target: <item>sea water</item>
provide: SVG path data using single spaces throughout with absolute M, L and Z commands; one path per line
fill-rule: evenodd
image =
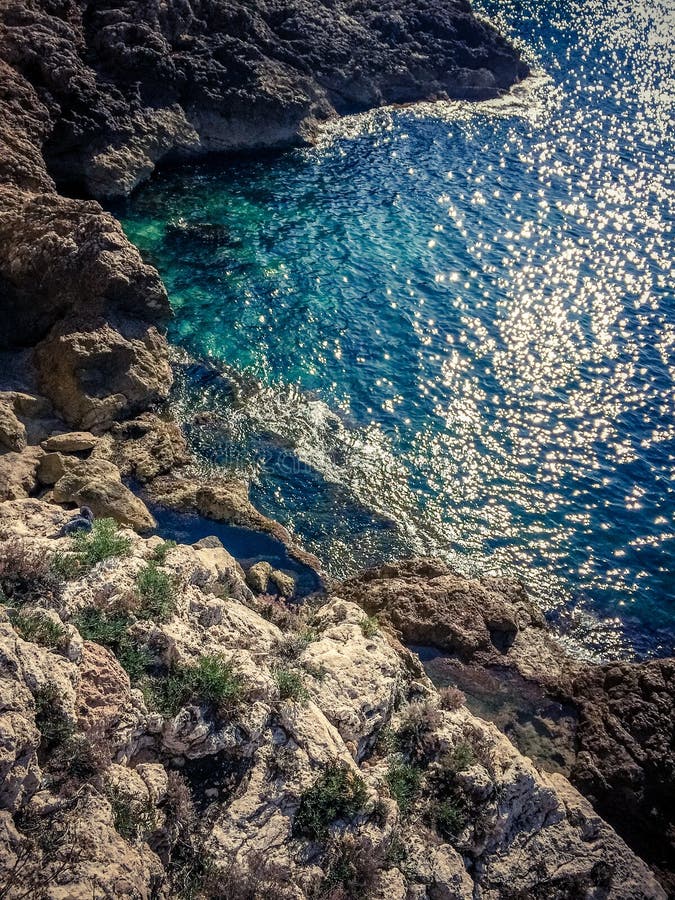
M 505 574 L 522 578 L 568 641 L 590 656 L 657 655 L 673 653 L 675 490 L 675 300 L 672 277 L 674 51 L 675 9 L 671 0 L 502 1 L 479 6 L 521 45 L 537 74 L 508 98 L 484 104 L 436 103 L 360 114 L 330 125 L 314 148 L 213 160 L 160 172 L 118 212 L 131 239 L 163 276 L 176 314 L 168 333 L 177 350 L 173 405 L 203 466 L 239 471 L 252 479 L 251 497 L 260 509 L 283 522 L 339 577 L 399 555 L 436 554 L 468 574 Z

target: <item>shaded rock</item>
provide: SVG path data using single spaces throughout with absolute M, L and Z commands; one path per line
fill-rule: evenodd
M 221 476 L 214 476 L 209 483 L 199 478 L 190 478 L 170 475 L 156 478 L 148 486 L 148 493 L 151 499 L 165 506 L 182 511 L 196 512 L 215 521 L 222 521 L 269 533 L 288 545 L 291 541 L 290 533 L 283 526 L 261 514 L 250 501 L 248 495 L 248 485 L 243 479 L 227 479 Z
M 41 446 L 46 452 L 75 453 L 93 450 L 99 440 L 89 432 L 67 432 L 69 433 L 55 434 L 43 441 Z
M 54 485 L 53 498 L 56 503 L 76 503 L 81 506 L 89 506 L 96 517 L 110 517 L 139 531 L 149 530 L 155 527 L 154 519 L 143 502 L 137 497 L 122 483 L 119 470 L 112 464 L 104 460 L 89 459 L 78 463 L 67 471 Z
M 508 734 L 527 753 L 531 737 L 523 725 L 528 694 L 536 693 L 533 709 L 545 710 L 558 706 L 567 719 L 557 728 L 557 720 L 533 722 L 563 764 L 570 778 L 627 842 L 654 866 L 665 885 L 675 885 L 672 862 L 675 857 L 675 767 L 673 763 L 675 704 L 675 663 L 672 659 L 638 663 L 590 664 L 570 657 L 547 630 L 542 615 L 533 607 L 521 585 L 505 579 L 469 579 L 459 575 L 439 561 L 419 559 L 382 566 L 347 581 L 340 587 L 340 595 L 359 603 L 367 612 L 392 625 L 407 643 L 437 646 L 448 653 L 448 678 L 452 683 L 454 670 L 459 673 L 458 683 L 470 691 L 483 677 L 500 685 L 514 678 L 514 711 Z M 499 711 L 482 704 L 479 714 L 500 719 Z
M 36 349 L 35 360 L 42 388 L 68 423 L 85 428 L 106 429 L 119 417 L 131 415 L 166 398 L 171 382 L 171 374 L 165 341 L 154 327 L 130 320 L 118 321 L 115 328 L 108 321 L 100 320 L 93 324 L 72 320 L 61 323 Z
M 264 561 L 260 561 L 249 568 L 246 577 L 246 581 L 253 591 L 257 593 L 265 593 L 273 570 L 269 562 Z
M 341 596 L 357 602 L 369 613 L 392 625 L 407 643 L 433 645 L 456 655 L 465 662 L 498 663 L 520 661 L 524 675 L 533 664 L 539 671 L 552 664 L 551 674 L 558 670 L 561 655 L 558 646 L 547 632 L 544 616 L 528 598 L 524 586 L 513 580 L 497 578 L 469 579 L 455 572 L 438 559 L 414 559 L 383 565 L 344 582 L 340 589 Z
M 44 452 L 38 447 L 27 447 L 21 452 L 8 452 L 0 455 L 0 501 L 7 500 L 13 500 L 27 497 L 38 488 L 37 470 Z
M 26 446 L 27 442 L 25 426 L 18 418 L 14 410 L 14 406 L 4 398 L 0 396 L 0 451 L 8 451 L 21 452 Z
M 107 455 L 118 467 L 125 477 L 131 477 L 142 483 L 170 472 L 174 469 L 187 464 L 190 459 L 182 432 L 176 422 L 161 418 L 151 413 L 145 413 L 137 418 L 114 425 L 107 447 L 100 447 L 97 452 Z
M 69 471 L 76 467 L 78 463 L 77 459 L 66 456 L 58 452 L 46 452 L 40 459 L 37 471 L 37 477 L 40 484 L 48 486 L 55 484 L 58 481 Z
M 278 569 L 272 571 L 269 576 L 269 580 L 273 582 L 282 597 L 287 598 L 292 597 L 295 592 L 295 579 L 290 575 Z

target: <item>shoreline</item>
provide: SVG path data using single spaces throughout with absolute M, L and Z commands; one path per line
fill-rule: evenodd
M 302 865 L 287 851 L 298 832 L 289 830 L 288 809 L 296 816 L 335 758 L 360 788 L 358 806 L 337 809 L 357 826 L 360 853 L 383 857 L 373 888 L 383 897 L 417 896 L 505 896 L 515 883 L 525 890 L 550 890 L 566 865 L 561 891 L 592 890 L 595 897 L 666 896 L 650 871 L 563 777 L 545 775 L 459 701 L 449 709 L 400 641 L 434 630 L 434 643 L 445 629 L 444 648 L 485 669 L 503 665 L 580 705 L 579 718 L 597 710 L 578 782 L 597 804 L 627 782 L 637 829 L 658 802 L 658 826 L 667 814 L 668 795 L 658 796 L 658 775 L 667 760 L 674 688 L 672 662 L 582 667 L 562 654 L 529 601 L 503 579 L 488 591 L 481 580 L 462 578 L 433 559 L 388 565 L 337 584 L 329 580 L 320 606 L 288 619 L 283 601 L 296 591 L 281 569 L 243 570 L 219 542 L 206 538 L 160 552 L 160 583 L 181 585 L 168 618 L 139 611 L 139 575 L 149 569 L 162 542 L 124 531 L 127 552 L 53 583 L 44 567 L 55 546 L 81 564 L 67 539 L 53 537 L 77 505 L 90 505 L 98 521 L 110 518 L 142 534 L 154 528 L 154 516 L 129 483 L 162 507 L 269 534 L 324 580 L 317 559 L 303 550 L 284 526 L 255 510 L 242 479 L 199 475 L 177 422 L 151 412 L 168 400 L 172 376 L 163 325 L 171 313 L 163 282 L 98 203 L 59 194 L 56 184 L 82 184 L 88 197 L 128 194 L 163 158 L 234 146 L 265 141 L 301 140 L 309 123 L 339 114 L 341 104 L 377 105 L 391 95 L 487 97 L 523 77 L 527 67 L 497 32 L 457 9 L 458 24 L 474 33 L 492 67 L 461 68 L 440 24 L 429 28 L 430 59 L 420 72 L 401 38 L 403 76 L 377 69 L 389 57 L 374 53 L 371 71 L 345 74 L 325 46 L 332 74 L 314 80 L 275 58 L 254 71 L 273 79 L 277 95 L 258 81 L 251 94 L 227 84 L 213 105 L 214 83 L 202 84 L 203 67 L 219 74 L 213 47 L 194 22 L 171 24 L 172 46 L 140 60 L 113 10 L 101 10 L 101 69 L 89 68 L 76 48 L 92 38 L 85 17 L 57 20 L 38 5 L 0 19 L 1 74 L 7 79 L 0 218 L 3 349 L 18 366 L 0 394 L 0 463 L 5 587 L 13 589 L 0 613 L 3 690 L 10 697 L 7 751 L 2 763 L 0 863 L 11 876 L 26 852 L 54 876 L 59 864 L 21 830 L 21 814 L 70 816 L 71 791 L 76 790 L 75 821 L 96 821 L 100 842 L 67 870 L 84 897 L 94 880 L 108 897 L 123 883 L 123 896 L 146 898 L 153 883 L 174 877 L 167 799 L 175 759 L 193 794 L 210 784 L 221 807 L 210 845 L 251 877 L 240 835 L 252 855 L 270 847 L 294 899 L 310 895 L 357 839 L 337 832 L 335 846 L 315 848 L 323 832 L 311 832 Z M 177 709 L 151 705 L 147 690 L 161 691 L 158 680 L 197 671 L 206 650 L 240 668 L 250 693 L 234 724 L 210 698 L 188 690 Z M 91 743 L 100 729 L 115 753 L 88 778 L 57 772 L 39 706 L 56 683 L 54 706 L 73 734 Z M 420 733 L 402 752 L 415 775 L 426 818 L 407 820 L 391 777 L 398 757 L 378 744 L 387 728 L 400 736 L 413 726 Z M 444 827 L 433 799 L 444 758 L 468 741 L 473 742 L 469 767 L 445 772 L 452 783 L 447 804 L 461 792 L 476 819 Z M 125 670 L 119 642 L 88 637 L 81 611 L 123 616 L 134 650 L 145 655 L 140 676 Z M 636 736 L 614 733 L 614 689 L 625 682 L 627 711 L 646 717 L 658 740 L 643 759 L 633 759 Z M 156 827 L 124 833 L 115 803 L 124 796 L 144 796 Z M 189 776 L 194 761 L 218 759 L 237 758 L 245 772 L 229 794 L 212 773 Z M 70 60 L 65 84 L 31 68 L 31 40 L 42 31 L 48 56 Z M 132 84 L 105 82 L 112 69 L 137 66 L 154 101 L 146 105 Z M 401 833 L 413 849 L 415 877 L 390 862 L 392 835 Z M 181 90 L 198 91 L 188 114 L 161 80 L 168 65 Z M 299 761 L 296 770 L 270 776 L 267 767 L 281 746 Z M 22 594 L 27 564 L 35 568 L 37 590 L 51 584 L 52 598 Z M 456 633 L 456 596 L 473 602 L 471 621 Z M 316 637 L 286 654 L 303 616 Z M 382 38 L 362 26 L 347 35 L 379 51 Z M 544 875 L 521 865 L 523 835 Z M 28 622 L 59 637 L 51 644 L 29 639 Z M 414 603 L 395 586 L 401 578 L 418 593 Z M 559 685 L 540 666 L 557 658 Z M 654 862 L 665 884 L 672 877 L 659 858 Z M 442 591 L 435 619 L 428 598 Z M 635 679 L 648 688 L 635 700 Z

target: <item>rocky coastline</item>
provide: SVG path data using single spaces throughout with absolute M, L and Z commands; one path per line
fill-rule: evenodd
M 0 9 L 0 678 L 0 898 L 382 898 L 665 898 L 674 888 L 674 661 L 589 665 L 565 655 L 518 583 L 460 577 L 437 559 L 396 562 L 336 585 L 284 527 L 254 509 L 245 482 L 203 475 L 190 457 L 183 435 L 165 407 L 172 376 L 163 328 L 171 312 L 163 283 L 97 201 L 128 194 L 161 163 L 217 152 L 307 143 L 326 118 L 379 105 L 437 98 L 488 99 L 502 94 L 529 73 L 518 52 L 462 0 L 328 0 L 324 2 L 211 0 L 141 4 L 128 0 L 7 0 Z M 263 560 L 244 569 L 215 537 L 177 545 L 153 534 L 155 505 L 271 536 L 297 564 L 316 571 L 318 591 L 294 604 L 295 579 Z M 520 710 L 477 710 L 469 694 L 496 694 L 506 682 Z M 92 509 L 95 528 L 76 537 L 61 533 L 80 505 Z M 437 648 L 426 670 L 409 646 Z

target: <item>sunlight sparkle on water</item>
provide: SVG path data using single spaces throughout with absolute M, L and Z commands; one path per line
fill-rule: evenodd
M 663 0 L 643 6 L 621 0 L 545 2 L 483 4 L 522 44 L 540 69 L 529 85 L 498 101 L 485 104 L 420 104 L 405 110 L 384 109 L 331 124 L 316 148 L 248 162 L 208 163 L 161 176 L 139 193 L 123 217 L 129 234 L 164 275 L 177 313 L 171 337 L 195 357 L 216 359 L 228 376 L 220 382 L 179 364 L 175 401 L 205 465 L 226 465 L 254 478 L 254 501 L 292 527 L 338 576 L 394 555 L 440 553 L 464 571 L 512 573 L 524 579 L 575 645 L 590 653 L 660 653 L 672 651 L 675 433 L 675 304 L 672 285 L 673 11 Z M 221 227 L 215 239 L 200 230 L 204 222 Z M 208 412 L 208 427 L 195 424 L 198 411 Z

